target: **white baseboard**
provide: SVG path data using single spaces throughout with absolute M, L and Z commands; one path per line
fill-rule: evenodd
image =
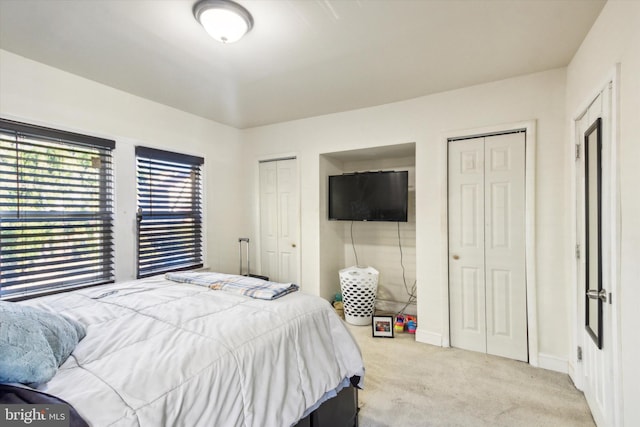
M 416 341 L 442 347 L 442 334 L 426 331 L 420 330 L 420 325 L 416 330 Z
M 545 369 L 567 374 L 569 373 L 569 364 L 567 359 L 561 358 L 559 357 L 541 353 L 538 353 L 538 367 Z

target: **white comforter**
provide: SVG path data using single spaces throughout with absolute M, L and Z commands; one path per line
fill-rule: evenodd
M 264 301 L 155 277 L 147 279 L 93 288 L 31 300 L 26 304 L 64 313 L 87 326 L 87 334 L 51 381 L 39 389 L 68 401 L 92 426 L 288 426 L 296 423 L 309 408 L 346 378 L 365 375 L 359 347 L 326 300 L 297 292 L 273 301 Z

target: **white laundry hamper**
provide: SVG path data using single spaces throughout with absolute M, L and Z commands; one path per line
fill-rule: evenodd
M 371 267 L 360 267 L 354 266 L 340 270 L 339 273 L 345 320 L 350 324 L 363 326 L 371 324 L 377 291 L 379 272 Z

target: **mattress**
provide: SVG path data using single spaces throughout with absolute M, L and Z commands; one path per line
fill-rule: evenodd
M 151 278 L 91 288 L 29 300 L 21 303 L 61 313 L 78 321 L 86 327 L 87 334 L 60 368 L 54 378 L 38 389 L 68 401 L 91 426 L 291 426 L 353 378 L 363 384 L 364 366 L 358 344 L 326 300 L 297 291 L 270 302 L 190 284 L 172 282 L 158 276 Z

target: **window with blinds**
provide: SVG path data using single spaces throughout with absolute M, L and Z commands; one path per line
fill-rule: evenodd
M 201 165 L 205 162 L 203 158 L 143 147 L 136 147 L 137 171 L 137 228 L 138 262 L 137 277 L 140 278 L 171 271 L 190 269 L 202 267 L 202 234 Z
M 114 141 L 1 119 L 0 121 L 0 299 L 20 299 L 80 287 L 113 282 L 113 196 L 112 151 L 116 145 Z

